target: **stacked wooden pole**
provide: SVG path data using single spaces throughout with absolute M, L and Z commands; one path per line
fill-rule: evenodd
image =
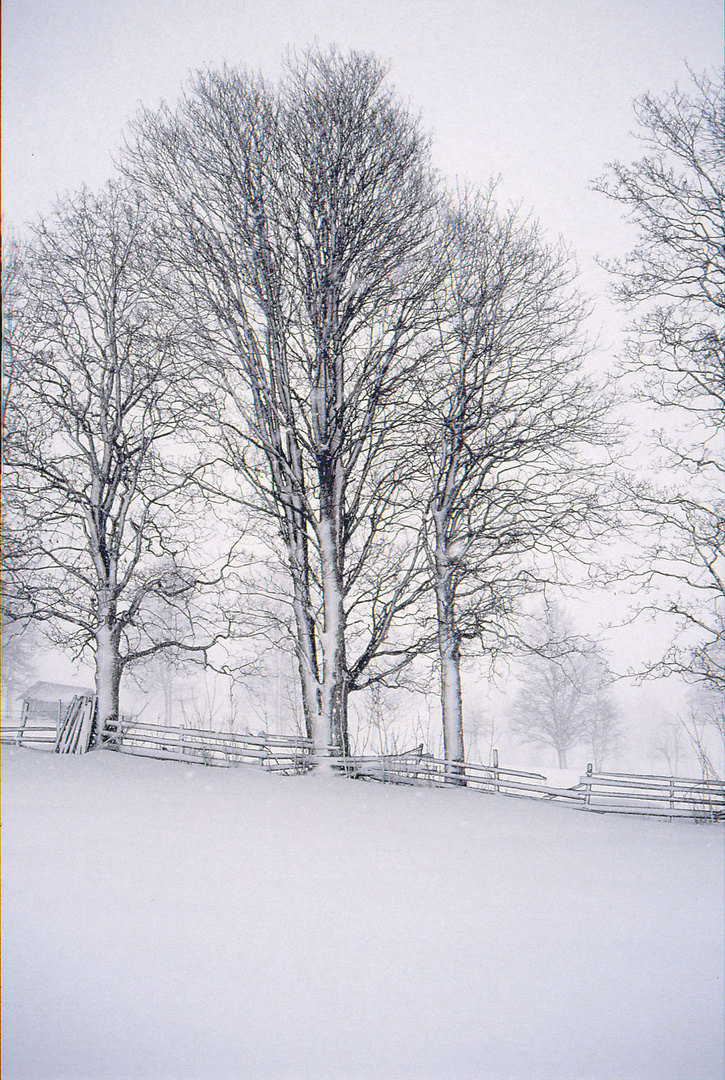
M 69 704 L 61 723 L 55 748 L 55 752 L 65 754 L 83 754 L 89 749 L 92 731 L 95 708 L 95 697 L 75 696 Z

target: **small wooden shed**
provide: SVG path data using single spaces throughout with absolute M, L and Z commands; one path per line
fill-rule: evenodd
M 40 725 L 59 724 L 66 712 L 68 706 L 75 696 L 93 697 L 96 691 L 92 688 L 44 681 L 38 681 L 28 688 L 19 698 L 21 702 L 21 727 Z
M 95 692 L 92 688 L 44 681 L 39 681 L 29 687 L 19 699 L 22 703 L 21 717 L 16 740 L 18 745 L 31 745 L 43 749 L 53 749 L 58 753 L 84 753 L 89 747 L 92 735 L 95 706 Z

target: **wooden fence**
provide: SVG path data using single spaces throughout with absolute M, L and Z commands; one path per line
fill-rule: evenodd
M 412 785 L 465 787 L 485 793 L 558 802 L 588 812 L 629 814 L 669 818 L 688 818 L 704 821 L 725 820 L 725 785 L 722 781 L 638 774 L 594 773 L 590 768 L 577 785 L 567 789 L 549 785 L 543 774 L 502 768 L 496 764 L 450 763 L 419 750 L 395 755 L 358 755 L 330 758 L 334 770 L 348 777 L 363 780 Z M 171 728 L 123 718 L 116 724 L 106 728 L 101 741 L 104 747 L 120 753 L 216 766 L 251 764 L 288 775 L 307 772 L 315 767 L 314 744 L 304 737 L 214 731 L 182 727 Z M 72 752 L 77 742 L 72 734 L 87 723 L 87 712 L 76 706 L 72 716 L 70 708 L 59 727 L 10 725 L 0 728 L 0 741 L 58 752 Z
M 47 721 L 38 724 L 28 718 L 26 706 L 20 719 L 13 722 L 6 722 L 0 729 L 0 741 L 63 754 L 83 754 L 90 748 L 95 712 L 95 697 L 78 695 L 73 697 L 54 725 Z
M 63 717 L 59 719 L 57 740 L 54 752 L 66 754 L 83 754 L 90 748 L 95 712 L 95 698 L 76 695 L 69 704 Z
M 386 782 L 443 786 L 462 786 L 481 791 L 515 796 L 580 801 L 580 796 L 567 789 L 549 786 L 545 776 L 538 773 L 513 770 L 471 762 L 455 763 L 436 758 L 431 755 L 414 751 L 400 755 L 357 756 L 332 758 L 333 767 L 351 777 Z
M 725 784 L 720 781 L 704 778 L 700 779 L 638 774 L 588 772 L 580 781 L 577 790 L 583 794 L 584 808 L 601 813 L 622 813 L 669 817 L 692 817 L 703 820 L 725 820 Z
M 219 766 L 229 766 L 241 764 L 257 764 L 270 771 L 292 774 L 306 771 L 313 766 L 312 743 L 302 737 L 261 734 L 257 735 L 179 727 L 172 728 L 138 722 L 124 718 L 116 725 L 106 727 L 102 741 L 104 747 L 127 754 Z
M 334 767 L 350 776 L 387 782 L 441 786 L 464 786 L 485 792 L 524 798 L 535 798 L 564 803 L 578 809 L 600 813 L 619 813 L 671 818 L 684 817 L 710 821 L 725 820 L 725 783 L 716 780 L 616 773 L 595 773 L 588 771 L 573 788 L 562 788 L 548 785 L 544 775 L 473 763 L 452 763 L 423 754 L 405 754 L 396 756 L 333 758 Z
M 24 746 L 35 749 L 53 751 L 56 747 L 58 736 L 58 724 L 29 725 L 16 721 L 3 724 L 0 730 L 0 742 Z

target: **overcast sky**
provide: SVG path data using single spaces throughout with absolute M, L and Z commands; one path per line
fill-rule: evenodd
M 685 60 L 697 71 L 719 64 L 722 50 L 722 6 L 720 0 L 5 0 L 3 7 L 3 193 L 5 221 L 17 225 L 48 209 L 57 192 L 101 185 L 111 171 L 111 155 L 137 105 L 175 99 L 190 70 L 227 61 L 276 75 L 284 49 L 317 42 L 372 51 L 390 63 L 392 81 L 434 134 L 436 164 L 446 174 L 484 184 L 492 174 L 502 174 L 505 193 L 532 209 L 548 229 L 572 242 L 584 266 L 595 253 L 611 254 L 627 242 L 616 209 L 586 187 L 612 157 L 633 157 L 631 100 L 646 90 L 662 92 L 687 79 Z
M 14 226 L 49 210 L 55 195 L 81 186 L 99 187 L 112 171 L 111 156 L 120 142 L 125 123 L 139 105 L 175 99 L 188 73 L 207 64 L 240 63 L 275 77 L 285 48 L 317 43 L 372 51 L 390 64 L 392 81 L 434 136 L 435 163 L 444 174 L 482 184 L 500 173 L 504 194 L 531 209 L 553 236 L 561 233 L 577 252 L 587 288 L 602 295 L 606 286 L 605 273 L 594 266 L 594 254 L 610 256 L 623 252 L 633 239 L 617 208 L 587 187 L 611 159 L 637 157 L 637 146 L 628 134 L 633 125 L 632 100 L 644 92 L 666 93 L 676 82 L 687 83 L 686 61 L 697 72 L 721 64 L 723 34 L 721 0 L 5 0 L 3 7 L 3 216 Z M 614 355 L 620 320 L 603 300 L 596 309 L 602 354 Z

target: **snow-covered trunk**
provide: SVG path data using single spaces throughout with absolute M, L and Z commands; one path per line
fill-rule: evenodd
M 112 613 L 108 612 L 102 614 L 95 637 L 95 676 L 97 703 L 96 712 L 96 739 L 100 746 L 104 729 L 109 722 L 117 722 L 119 714 L 119 696 L 122 667 L 119 649 L 120 641 L 120 627 L 113 624 Z
M 328 516 L 324 516 L 319 524 L 320 555 L 323 608 L 323 628 L 321 636 L 323 674 L 320 689 L 320 707 L 316 748 L 320 754 L 330 755 L 329 747 L 334 748 L 334 753 L 348 753 L 347 710 L 348 689 L 346 675 L 345 630 L 344 600 L 335 522 Z
M 304 583 L 296 578 L 293 582 L 296 629 L 296 651 L 306 735 L 314 740 L 320 706 L 320 700 L 317 667 L 317 654 L 314 631 L 314 625 L 309 613 L 309 596 L 305 594 Z
M 440 666 L 442 719 L 444 743 L 444 754 L 447 765 L 447 775 L 460 777 L 463 771 L 457 767 L 457 763 L 463 763 L 465 759 L 463 732 L 463 715 L 460 670 L 460 644 L 452 622 L 450 606 L 447 607 L 445 600 L 437 596 L 438 618 L 438 639 Z
M 276 451 L 269 457 L 274 486 L 279 502 L 279 525 L 282 539 L 286 549 L 288 567 L 292 582 L 293 606 L 295 621 L 296 653 L 305 725 L 306 737 L 313 739 L 320 707 L 319 698 L 319 677 L 316 638 L 310 593 L 310 576 L 308 538 L 305 524 L 306 510 L 302 494 L 305 490 L 305 477 L 301 454 L 290 424 L 285 430 L 285 447 L 282 446 L 282 431 L 276 416 L 268 418 L 260 401 L 258 411 L 265 416 L 270 431 L 269 438 Z M 276 356 L 276 379 L 282 390 L 287 387 L 288 375 L 280 354 Z M 285 398 L 284 415 L 291 415 L 291 406 Z
M 452 580 L 454 567 L 446 541 L 443 513 L 434 513 L 435 539 L 434 565 L 437 617 L 437 629 L 441 686 L 440 690 L 445 759 L 447 775 L 465 781 L 458 763 L 463 763 L 465 759 L 463 732 L 463 714 L 460 669 L 460 641 L 456 626 L 455 593 Z
M 342 660 L 340 677 L 336 685 L 335 698 L 333 702 L 332 732 L 333 736 L 333 745 L 346 757 L 350 752 L 348 728 L 348 714 L 349 684 L 347 674 L 344 636 L 343 634 L 342 649 Z
M 343 463 L 346 436 L 344 431 L 345 401 L 345 360 L 338 330 L 339 284 L 330 284 L 325 292 L 320 329 L 320 344 L 314 385 L 311 396 L 312 416 L 316 440 L 316 465 L 319 490 L 319 516 L 316 525 L 322 598 L 322 629 L 319 637 L 322 665 L 320 688 L 319 732 L 315 739 L 319 754 L 348 754 L 347 709 L 348 694 L 344 586 L 345 469 Z M 334 214 L 330 241 L 334 249 Z

